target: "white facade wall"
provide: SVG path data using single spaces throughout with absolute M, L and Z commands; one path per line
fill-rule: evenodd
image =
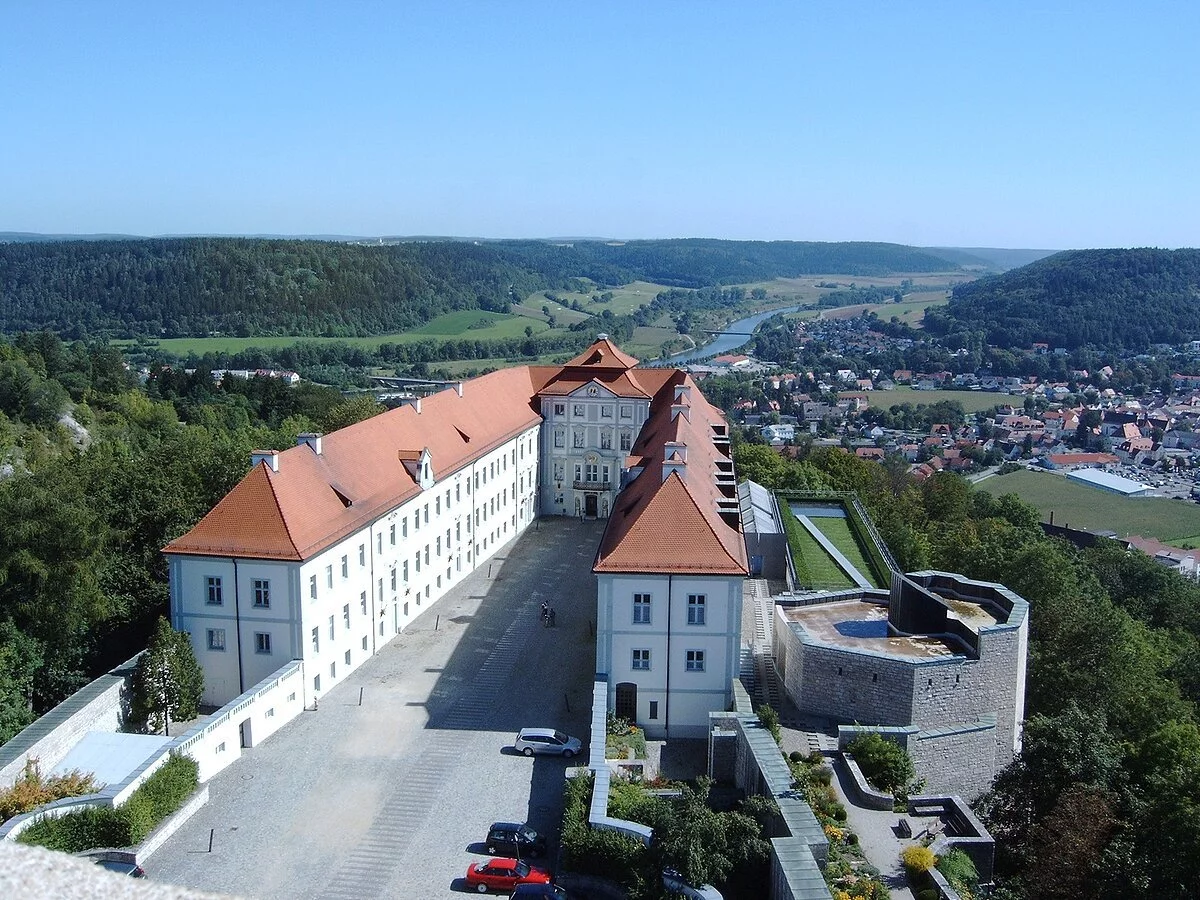
M 333 687 L 512 537 L 524 530 L 537 514 L 538 428 L 534 426 L 453 473 L 440 473 L 433 459 L 435 481 L 422 492 L 306 561 L 292 562 L 173 554 L 169 557 L 173 627 L 189 633 L 197 657 L 205 671 L 205 704 L 221 705 L 262 680 L 292 658 L 305 660 L 305 703 Z M 268 591 L 263 605 L 263 582 Z
M 731 701 L 732 684 L 739 666 L 742 578 L 725 576 L 598 575 L 597 672 L 608 675 L 609 707 L 618 711 L 619 684 L 636 684 L 636 721 L 650 737 L 702 737 L 707 734 L 709 712 L 727 709 Z M 690 597 L 704 597 L 703 625 L 688 621 L 696 617 Z M 635 595 L 650 596 L 648 623 L 645 603 L 635 603 Z M 697 654 L 703 654 L 702 669 L 697 668 Z
M 541 504 L 542 512 L 551 515 L 586 515 L 607 518 L 619 489 L 623 465 L 649 414 L 649 399 L 620 398 L 596 383 L 583 386 L 568 396 L 542 397 L 541 413 L 546 422 L 542 429 L 541 450 L 544 461 Z M 589 495 L 593 496 L 594 512 L 589 506 Z

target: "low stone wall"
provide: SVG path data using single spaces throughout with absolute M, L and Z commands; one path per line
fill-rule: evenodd
M 911 816 L 938 815 L 946 821 L 948 830 L 934 842 L 933 848 L 936 853 L 943 853 L 952 848 L 960 849 L 970 857 L 975 865 L 981 882 L 990 882 L 994 877 L 995 841 L 981 821 L 976 817 L 962 797 L 957 795 L 921 795 L 909 799 L 908 809 Z
M 892 810 L 895 801 L 893 796 L 874 789 L 869 783 L 851 754 L 843 752 L 840 756 L 843 764 L 849 774 L 857 796 L 858 803 L 866 808 L 878 810 Z
M 607 731 L 607 708 L 608 688 L 607 677 L 598 674 L 594 683 L 590 726 L 588 767 L 594 776 L 593 792 L 589 809 L 588 823 L 591 827 L 616 831 L 640 841 L 649 846 L 653 832 L 648 826 L 608 816 L 608 804 L 612 773 L 605 756 Z
M 37 759 L 42 774 L 48 774 L 63 760 L 74 746 L 89 732 L 119 732 L 123 730 L 129 701 L 130 685 L 140 653 L 80 689 L 0 747 L 0 789 L 11 787 L 24 771 L 27 759 Z

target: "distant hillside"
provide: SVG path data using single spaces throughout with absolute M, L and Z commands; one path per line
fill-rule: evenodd
M 48 329 L 71 336 L 84 334 L 198 336 L 216 332 L 235 335 L 367 335 L 403 331 L 455 309 L 505 310 L 512 299 L 545 288 L 586 289 L 580 278 L 611 286 L 640 279 L 693 288 L 819 273 L 870 275 L 953 270 L 956 265 L 924 251 L 898 245 L 865 243 L 736 242 L 709 240 L 645 241 L 624 243 L 519 241 L 414 241 L 383 245 L 307 240 L 187 238 L 102 241 L 25 241 L 0 244 L 0 332 Z
M 1156 344 L 1176 344 L 1200 338 L 1200 250 L 1114 249 L 1063 252 L 1003 274 L 985 277 L 955 288 L 948 307 L 926 311 L 924 329 L 938 335 L 982 330 L 990 344 L 1022 350 L 1037 341 L 1071 349 L 1087 345 L 1103 348 L 1142 350 Z
M 975 268 L 1001 272 L 1020 267 L 1052 255 L 1059 251 L 1049 250 L 990 248 L 948 248 L 937 247 L 924 249 L 950 260 L 965 268 Z

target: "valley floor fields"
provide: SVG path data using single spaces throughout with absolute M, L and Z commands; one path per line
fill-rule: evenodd
M 1012 493 L 1041 510 L 1045 522 L 1053 512 L 1055 524 L 1091 531 L 1111 531 L 1122 537 L 1132 535 L 1151 537 L 1177 545 L 1184 542 L 1200 543 L 1200 505 L 1184 500 L 1149 497 L 1128 498 L 1074 482 L 1061 475 L 1048 472 L 1021 471 L 1002 476 L 996 476 L 981 482 L 978 487 L 996 496 Z
M 996 392 L 939 390 L 935 391 L 918 391 L 908 386 L 899 386 L 889 391 L 870 391 L 866 392 L 871 407 L 886 410 L 898 405 L 907 404 L 914 406 L 921 405 L 931 405 L 941 402 L 953 401 L 961 404 L 965 413 L 988 412 L 998 405 L 1015 404 L 1019 406 L 1024 402 L 1024 398 Z

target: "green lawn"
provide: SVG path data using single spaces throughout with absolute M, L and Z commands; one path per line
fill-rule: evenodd
M 886 410 L 893 406 L 907 403 L 911 405 L 930 405 L 945 401 L 957 401 L 962 405 L 965 412 L 969 414 L 993 409 L 996 405 L 1023 404 L 1024 398 L 996 392 L 951 390 L 927 391 L 917 391 L 908 386 L 898 386 L 892 391 L 866 391 L 871 406 Z
M 855 584 L 813 536 L 792 516 L 785 524 L 790 549 L 793 555 L 793 560 L 801 587 L 813 589 L 841 589 L 855 587 Z M 784 514 L 790 516 L 790 510 Z
M 1044 522 L 1053 511 L 1055 524 L 1088 530 L 1115 532 L 1118 536 L 1137 535 L 1151 537 L 1171 543 L 1200 542 L 1200 506 L 1191 502 L 1164 498 L 1127 498 L 1072 481 L 1061 475 L 1047 472 L 1022 471 L 990 478 L 979 483 L 978 488 L 996 496 L 1012 492 L 1041 510 Z
M 626 285 L 610 288 L 597 287 L 587 292 L 548 291 L 559 298 L 559 303 L 546 299 L 544 291 L 538 291 L 529 295 L 521 305 L 521 309 L 535 311 L 540 314 L 542 305 L 548 306 L 553 314 L 562 322 L 564 315 L 581 315 L 567 308 L 572 301 L 578 301 L 586 313 L 597 316 L 605 309 L 611 310 L 615 316 L 628 314 L 652 301 L 659 292 L 667 290 L 665 286 L 642 281 L 637 281 Z M 596 303 L 592 298 L 607 292 L 613 295 L 608 303 Z
M 813 523 L 861 574 L 865 578 L 877 587 L 888 587 L 880 583 L 874 574 L 869 562 L 855 538 L 848 519 L 831 517 L 819 517 L 810 519 Z

